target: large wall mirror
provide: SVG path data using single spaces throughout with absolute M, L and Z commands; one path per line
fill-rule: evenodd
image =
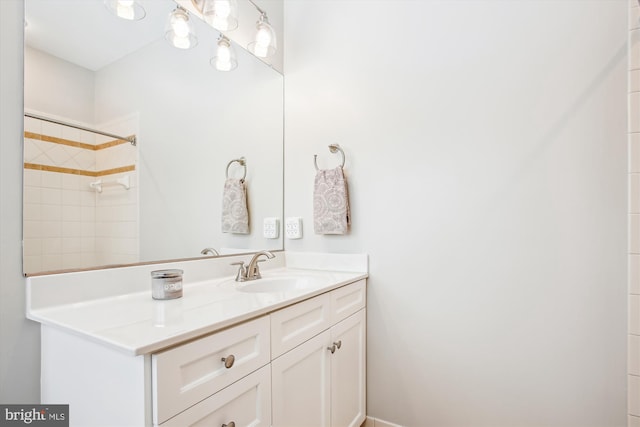
M 209 64 L 220 33 L 201 20 L 192 18 L 199 43 L 193 49 L 178 49 L 168 44 L 164 37 L 166 19 L 177 4 L 171 0 L 142 0 L 147 15 L 140 21 L 123 20 L 109 13 L 102 0 L 26 0 L 25 46 L 24 249 L 24 271 L 26 275 L 119 265 L 229 254 L 284 249 L 281 231 L 276 239 L 263 237 L 263 219 L 276 217 L 282 224 L 283 206 L 283 75 L 232 42 L 239 66 L 231 71 L 218 71 Z M 222 232 L 222 221 L 226 179 L 244 178 L 249 219 L 249 233 Z M 77 128 L 97 129 L 111 135 L 136 136 L 136 144 Z

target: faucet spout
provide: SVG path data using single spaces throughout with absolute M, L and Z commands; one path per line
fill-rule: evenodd
M 268 259 L 271 259 L 275 257 L 275 255 L 269 251 L 265 250 L 258 252 L 253 256 L 248 265 L 246 271 L 246 280 L 253 280 L 261 278 L 261 276 L 258 265 L 258 262 L 265 261 L 258 259 L 262 256 L 264 256 Z

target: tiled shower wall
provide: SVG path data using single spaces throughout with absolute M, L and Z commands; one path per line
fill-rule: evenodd
M 138 212 L 137 179 L 135 167 L 137 150 L 128 143 L 109 143 L 112 139 L 69 127 L 25 117 L 24 174 L 24 269 L 26 273 L 83 268 L 102 265 L 138 262 Z M 129 191 L 119 185 L 105 184 L 101 193 L 90 187 L 90 183 L 100 181 L 109 183 L 128 175 L 130 184 Z
M 629 246 L 629 305 L 628 346 L 628 410 L 629 414 L 628 427 L 640 427 L 640 8 L 638 0 L 630 0 L 629 21 L 629 135 L 629 220 L 630 227 Z

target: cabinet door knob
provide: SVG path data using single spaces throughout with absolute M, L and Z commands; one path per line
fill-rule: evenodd
M 342 348 L 341 347 L 341 340 L 338 341 L 333 343 L 337 348 L 338 349 Z
M 232 367 L 235 361 L 235 356 L 232 354 L 228 356 L 221 359 L 222 362 L 224 362 L 224 366 L 228 369 Z M 232 424 L 229 425 L 229 427 L 233 427 L 234 425 L 232 421 Z
M 328 349 L 332 354 L 335 353 L 336 347 L 335 343 L 334 345 L 333 345 L 329 347 L 327 347 L 327 351 Z
M 232 421 L 227 424 L 226 423 L 221 426 L 222 427 L 235 427 L 235 423 L 236 422 Z

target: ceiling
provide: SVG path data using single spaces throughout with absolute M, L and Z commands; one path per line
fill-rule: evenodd
M 139 21 L 128 21 L 117 17 L 108 11 L 102 0 L 26 0 L 26 17 L 25 42 L 28 46 L 41 50 L 90 70 L 95 71 L 163 37 L 167 16 L 175 7 L 176 3 L 171 0 L 140 0 L 146 11 L 146 17 Z

